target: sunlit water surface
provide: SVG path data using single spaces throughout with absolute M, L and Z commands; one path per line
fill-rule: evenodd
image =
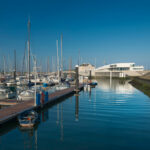
M 91 89 L 91 92 L 85 91 L 80 92 L 80 97 L 74 96 L 70 97 L 59 103 L 40 112 L 40 116 L 41 120 L 37 127 L 33 130 L 28 131 L 24 131 L 20 130 L 17 124 L 15 123 L 3 129 L 0 133 L 0 150 L 19 150 L 23 149 L 48 150 L 52 149 L 59 150 L 84 150 L 88 149 L 92 150 L 99 149 L 108 150 L 106 149 L 117 150 L 125 150 L 129 149 L 133 150 L 150 149 L 150 98 L 134 88 L 128 82 L 122 83 L 117 80 L 113 80 L 111 84 L 109 80 L 99 80 L 99 85 L 95 88 Z

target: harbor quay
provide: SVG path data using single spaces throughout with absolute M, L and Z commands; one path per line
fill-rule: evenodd
M 36 99 L 34 101 L 34 99 L 27 101 L 17 103 L 19 104 L 15 103 L 17 104 L 10 106 L 12 107 L 7 107 L 3 109 L 0 110 L 0 124 L 6 123 L 6 122 L 11 120 L 12 119 L 16 117 L 20 114 L 28 110 L 36 109 L 38 108 L 42 108 L 47 105 L 47 104 L 58 100 L 59 99 L 64 97 L 70 94 L 76 93 L 75 92 L 75 87 L 72 87 L 59 91 L 46 95 L 49 97 L 44 96 L 43 98 L 42 95 L 38 94 L 37 95 Z M 79 85 L 79 91 L 83 89 L 83 85 Z M 39 97 L 40 95 L 41 97 L 41 98 Z

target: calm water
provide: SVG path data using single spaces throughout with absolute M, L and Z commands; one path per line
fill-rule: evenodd
M 121 83 L 117 80 L 113 80 L 110 86 L 109 80 L 100 80 L 99 85 L 91 90 L 91 92 L 81 92 L 79 97 L 73 96 L 41 112 L 40 113 L 41 120 L 37 127 L 33 130 L 27 131 L 21 131 L 16 123 L 12 123 L 9 127 L 4 128 L 0 133 L 0 150 L 5 150 L 12 149 L 19 150 L 23 149 L 52 150 L 70 150 L 101 149 L 108 150 L 106 149 L 123 150 L 131 149 L 133 150 L 150 149 L 150 98 L 127 83 Z

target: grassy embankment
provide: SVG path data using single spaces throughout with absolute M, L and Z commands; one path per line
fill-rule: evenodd
M 145 94 L 149 96 L 150 98 L 150 74 L 148 74 L 141 77 L 139 77 L 133 78 L 133 79 L 130 83 L 137 89 L 141 91 Z

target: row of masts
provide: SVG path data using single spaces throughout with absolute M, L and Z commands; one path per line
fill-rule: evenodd
M 14 79 L 16 79 L 16 50 L 14 50 L 14 70 L 12 70 L 12 67 L 10 71 L 13 71 L 14 75 Z M 5 56 L 3 56 L 3 60 L 4 64 L 3 62 L 4 66 L 4 71 L 3 69 L 4 76 L 6 73 L 6 60 Z
M 30 82 L 31 66 L 31 56 L 30 39 L 30 33 L 31 23 L 29 18 L 28 23 L 28 39 L 26 43 L 25 41 L 25 49 L 23 59 L 23 63 L 21 65 L 20 64 L 16 64 L 16 50 L 14 50 L 14 70 L 12 66 L 9 72 L 14 72 L 14 77 L 15 79 L 17 69 L 18 68 L 17 66 L 20 65 L 20 70 L 19 72 L 23 73 L 21 74 L 28 73 L 28 82 Z M 60 41 L 61 47 L 61 61 L 59 61 L 59 57 L 58 44 L 58 40 L 57 38 L 56 43 L 57 55 L 56 62 L 54 62 L 54 58 L 52 55 L 52 60 L 51 65 L 52 63 L 51 71 L 53 72 L 57 72 L 57 74 L 58 76 L 63 74 L 64 65 L 63 56 L 63 36 L 61 33 L 61 43 Z M 8 68 L 8 64 L 6 62 L 6 58 L 7 57 L 3 56 L 3 72 L 5 76 L 6 72 L 8 72 L 8 69 L 6 71 L 6 65 L 7 67 Z M 46 64 L 47 62 L 46 72 L 49 73 L 50 71 L 50 59 L 49 55 Z M 72 60 L 70 57 L 69 62 L 68 68 L 71 72 L 72 68 Z M 78 65 L 80 65 L 82 61 L 81 57 L 80 56 L 80 50 L 79 52 L 78 61 Z M 42 60 L 39 65 L 41 69 L 40 68 L 40 72 L 42 72 Z M 96 65 L 96 58 L 95 60 L 95 67 Z M 10 64 L 12 64 L 11 62 Z M 56 67 L 56 71 L 55 69 Z
M 17 66 L 19 65 L 20 65 L 21 68 L 22 69 L 18 72 L 25 73 L 26 73 L 25 69 L 24 71 L 25 65 L 28 73 L 28 82 L 30 82 L 31 68 L 31 56 L 30 39 L 30 33 L 31 23 L 29 18 L 28 23 L 28 39 L 26 43 L 25 41 L 25 50 L 23 58 L 23 62 L 21 64 L 16 64 L 16 50 L 14 50 L 14 67 L 12 68 L 15 68 L 8 71 L 8 69 L 6 71 L 6 65 L 7 67 L 8 68 L 8 65 L 7 65 L 5 56 L 3 56 L 3 71 L 4 75 L 9 72 L 14 72 L 14 79 L 16 79 Z M 60 44 L 61 50 L 61 58 L 60 56 L 61 62 L 59 59 L 58 42 L 58 38 L 56 41 L 57 57 L 57 74 L 58 76 L 63 74 L 63 66 L 64 68 L 63 59 L 63 36 L 61 33 L 61 40 Z M 50 72 L 50 63 L 49 59 L 50 59 L 48 56 L 47 63 L 47 73 Z M 72 70 L 72 59 L 69 59 L 69 70 Z M 54 65 L 55 65 L 54 61 L 54 57 L 52 57 L 52 68 L 54 72 Z M 13 64 L 11 63 L 10 63 L 11 65 Z
M 25 51 L 21 59 L 20 57 L 19 57 L 17 52 L 18 51 L 14 50 L 13 51 L 13 55 L 11 55 L 11 60 L 9 56 L 7 58 L 4 54 L 2 57 L 1 55 L 2 59 L 0 57 L 0 65 L 1 63 L 0 70 L 0 74 L 4 74 L 4 75 L 12 73 L 16 70 L 16 72 L 20 74 L 20 75 L 24 75 L 24 74 L 28 73 L 28 55 L 27 50 L 28 51 L 26 48 L 27 51 Z M 52 72 L 57 72 L 57 60 L 56 56 L 47 56 L 47 59 L 43 59 L 41 58 L 37 59 L 37 65 L 39 66 L 38 71 L 39 72 L 46 73 L 48 74 Z M 73 70 L 72 69 L 72 59 L 71 57 L 66 60 L 68 61 L 64 60 L 63 61 L 63 68 L 62 70 L 67 71 Z M 33 63 L 31 60 L 30 68 L 31 69 L 33 67 Z M 16 58 L 14 58 L 14 55 L 16 55 Z M 30 69 L 30 71 L 30 75 L 32 71 Z M 60 68 L 60 73 L 61 71 L 61 67 Z M 61 64 L 59 65 L 60 67 L 61 65 Z M 14 54 L 15 53 L 17 54 Z M 47 67 L 44 67 L 45 66 Z

